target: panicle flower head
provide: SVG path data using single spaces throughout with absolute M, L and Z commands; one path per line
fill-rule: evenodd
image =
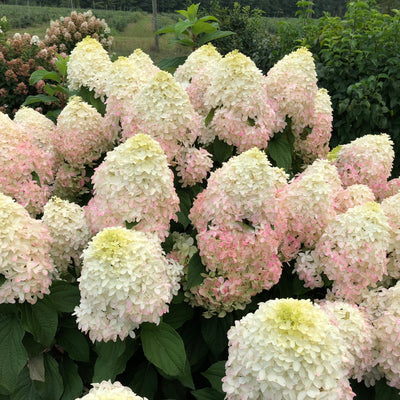
M 387 218 L 379 204 L 374 202 L 370 202 L 365 204 L 348 209 L 346 213 L 338 214 L 326 227 L 324 232 L 315 246 L 315 250 L 324 268 L 324 272 L 333 283 L 332 291 L 339 298 L 358 303 L 362 300 L 362 291 L 368 287 L 375 287 L 377 282 L 381 280 L 387 271 L 387 254 L 390 243 L 390 226 Z
M 391 237 L 389 249 L 389 261 L 387 267 L 387 275 L 397 280 L 400 279 L 400 193 L 388 197 L 382 201 L 381 206 L 385 214 L 388 218 L 388 221 L 391 228 Z
M 294 134 L 295 138 L 294 145 L 294 149 L 304 164 L 310 164 L 317 159 L 325 159 L 329 152 L 329 143 L 331 136 L 333 116 L 332 117 L 333 110 L 332 109 L 330 97 L 326 89 L 319 89 L 314 100 L 314 110 L 312 118 L 309 123 L 309 128 L 304 129 L 299 135 L 295 130 Z
M 104 153 L 111 148 L 115 139 L 107 128 L 101 115 L 94 107 L 85 102 L 78 96 L 73 96 L 58 117 L 57 124 L 52 136 L 52 142 L 57 153 L 67 162 L 74 167 L 80 167 L 86 164 L 89 164 L 98 159 Z
M 82 264 L 80 257 L 89 240 L 91 235 L 88 224 L 85 218 L 84 210 L 78 205 L 56 197 L 52 197 L 44 207 L 44 211 L 42 219 L 43 223 L 47 226 L 52 240 L 50 251 L 50 255 L 54 265 L 60 274 L 67 272 L 69 266 L 73 263 L 78 267 Z
M 367 315 L 356 305 L 338 301 L 331 302 L 325 301 L 320 304 L 323 310 L 328 313 L 332 323 L 338 327 L 347 348 L 349 363 L 349 377 L 360 382 L 367 371 L 369 371 L 374 362 L 372 349 L 373 343 L 373 326 L 369 321 Z
M 192 186 L 203 181 L 213 166 L 212 155 L 202 148 L 199 149 L 194 147 L 182 147 L 181 151 L 175 156 L 176 164 L 176 170 L 182 184 L 182 187 Z
M 192 145 L 198 136 L 199 124 L 199 118 L 190 102 L 188 96 L 184 90 L 175 80 L 172 75 L 165 71 L 159 71 L 143 89 L 137 96 L 135 108 L 132 111 L 132 120 L 126 120 L 127 124 L 123 122 L 122 127 L 122 136 L 126 138 L 134 135 L 139 132 L 143 132 L 149 135 L 160 143 L 170 162 L 179 151 L 181 146 L 188 146 Z
M 36 145 L 41 148 L 48 151 L 52 151 L 51 134 L 55 127 L 55 125 L 50 119 L 46 117 L 42 114 L 35 110 L 29 107 L 21 107 L 16 113 L 14 117 L 14 121 L 25 129 L 30 131 L 32 135 Z
M 134 51 L 128 58 L 134 62 L 140 70 L 150 77 L 154 76 L 160 69 L 156 66 L 154 64 L 149 55 L 141 50 L 140 48 L 139 48 L 134 50 Z
M 117 381 L 113 383 L 109 381 L 103 381 L 100 383 L 92 383 L 93 388 L 84 396 L 82 398 L 78 398 L 75 400 L 147 400 L 147 398 L 138 396 L 128 387 L 123 386 L 120 382 Z
M 52 154 L 40 148 L 35 144 L 35 140 L 30 131 L 25 129 L 10 119 L 7 115 L 0 113 L 0 130 L 1 134 L 0 147 L 0 169 L 2 173 L 0 177 L 0 191 L 9 196 L 13 197 L 16 201 L 27 209 L 31 215 L 35 216 L 41 213 L 44 205 L 50 196 L 50 186 L 53 181 L 53 172 L 54 158 Z
M 74 309 L 79 328 L 85 332 L 89 332 L 89 336 L 92 341 L 116 341 L 117 337 L 122 340 L 128 336 L 135 337 L 134 329 L 144 322 L 159 324 L 161 316 L 168 311 L 168 305 L 178 290 L 183 267 L 176 262 L 167 259 L 162 251 L 160 239 L 153 234 L 117 227 L 111 227 L 103 230 L 94 237 L 83 253 L 83 264 L 81 276 L 78 280 L 81 294 L 80 305 Z
M 215 70 L 212 75 L 210 85 L 205 95 L 204 104 L 213 115 L 210 125 L 220 139 L 237 147 L 241 153 L 253 147 L 266 148 L 272 134 L 284 128 L 284 120 L 277 117 L 275 111 L 276 107 L 267 96 L 264 76 L 251 59 L 235 50 L 229 53 L 215 65 Z
M 337 167 L 344 186 L 349 186 L 355 184 L 363 184 L 369 186 L 377 196 L 381 190 L 385 188 L 392 169 L 394 157 L 393 142 L 387 134 L 381 134 L 379 135 L 368 135 L 355 139 L 350 144 L 342 145 L 337 153 L 337 157 L 333 164 Z
M 209 43 L 200 47 L 190 54 L 187 58 L 184 63 L 177 68 L 174 74 L 175 79 L 185 88 L 187 88 L 193 78 L 198 72 L 200 70 L 204 68 L 208 68 L 210 65 L 214 66 L 216 62 L 220 61 L 222 57 L 213 44 Z
M 318 91 L 316 70 L 312 54 L 304 46 L 285 56 L 272 67 L 267 74 L 266 81 L 268 95 L 276 101 L 279 106 L 279 111 L 282 115 L 291 118 L 293 131 L 297 133 L 302 133 L 303 129 L 312 123 L 314 114 L 315 99 Z
M 48 294 L 54 272 L 54 268 L 49 257 L 51 239 L 47 227 L 38 220 L 31 218 L 26 210 L 20 205 L 14 202 L 12 198 L 0 193 L 0 240 L 1 244 L 0 255 L 0 273 L 5 277 L 5 281 L 0 287 L 0 303 L 15 303 L 16 300 L 21 303 L 25 301 L 32 304 L 36 303 L 38 298 L 43 298 L 44 294 Z
M 97 40 L 88 36 L 78 43 L 71 53 L 67 66 L 67 71 L 70 90 L 77 90 L 82 87 L 86 87 L 95 92 L 98 97 L 103 96 L 104 97 L 108 71 L 112 64 L 107 52 Z
M 104 222 L 103 228 L 110 220 L 119 221 L 118 225 L 123 225 L 127 222 L 136 224 L 135 229 L 151 232 L 157 232 L 162 239 L 168 235 L 170 220 L 176 218 L 175 214 L 179 209 L 179 200 L 173 185 L 173 174 L 168 165 L 166 156 L 158 143 L 149 136 L 144 134 L 137 134 L 108 153 L 102 164 L 96 169 L 92 178 L 95 195 L 93 199 L 102 215 L 96 214 L 96 207 L 87 209 L 89 219 L 97 224 Z
M 279 205 L 286 217 L 287 223 L 287 228 L 281 248 L 281 254 L 284 260 L 289 260 L 296 256 L 302 244 L 309 249 L 313 248 L 329 221 L 335 216 L 334 201 L 337 191 L 341 189 L 341 185 L 339 176 L 335 167 L 331 165 L 325 160 L 316 160 L 314 163 L 307 167 L 305 171 L 293 180 L 278 193 Z
M 308 300 L 278 299 L 260 303 L 257 311 L 248 314 L 240 320 L 228 331 L 229 347 L 229 354 L 226 366 L 226 375 L 223 379 L 223 389 L 228 400 L 289 399 L 303 400 L 308 399 L 328 399 L 333 400 L 352 399 L 354 395 L 350 388 L 347 377 L 346 358 L 347 348 L 336 325 L 331 324 L 327 315 L 318 305 L 314 305 Z

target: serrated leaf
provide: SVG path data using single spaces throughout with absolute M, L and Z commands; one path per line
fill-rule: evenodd
M 161 322 L 158 326 L 150 323 L 144 323 L 141 327 L 141 336 L 144 354 L 147 359 L 148 360 L 163 371 L 168 375 L 175 377 L 182 375 L 185 371 L 186 355 L 183 340 L 175 330 L 166 323 Z
M 80 294 L 78 286 L 72 284 L 64 281 L 54 281 L 50 288 L 50 294 L 45 297 L 47 301 L 51 303 L 57 311 L 62 312 L 66 312 L 70 313 L 73 312 L 75 307 L 79 305 L 80 299 Z
M 215 107 L 211 109 L 207 115 L 205 119 L 205 126 L 208 127 L 212 120 L 215 114 L 215 112 L 217 108 Z
M 21 306 L 21 323 L 25 330 L 31 333 L 36 341 L 46 346 L 51 346 L 58 326 L 58 316 L 57 311 L 53 308 L 52 304 L 47 301 L 47 299 L 43 299 L 38 301 L 33 305 L 24 302 Z
M 81 394 L 83 389 L 83 385 L 82 380 L 78 372 L 78 366 L 71 360 L 65 357 L 59 366 L 60 372 L 62 377 L 64 386 L 64 391 L 61 400 L 69 400 L 78 398 Z
M 198 4 L 191 4 L 187 9 L 187 17 L 190 21 L 194 23 L 197 19 L 198 8 L 199 8 L 200 3 L 196 3 Z
M 10 400 L 42 400 L 33 384 L 32 380 L 30 379 L 28 367 L 24 367 L 18 377 L 18 383 L 16 389 L 10 397 Z
M 67 328 L 63 328 L 57 338 L 57 344 L 61 346 L 65 350 L 66 350 L 69 356 L 72 360 L 84 362 L 89 362 L 90 347 L 85 335 L 76 329 Z
M 69 56 L 65 58 L 63 57 L 59 54 L 57 54 L 57 60 L 55 60 L 55 63 L 58 70 L 61 76 L 65 78 L 67 75 L 67 65 L 69 60 Z
M 17 378 L 27 361 L 27 353 L 23 345 L 22 340 L 25 333 L 24 329 L 22 328 L 16 315 L 14 314 L 4 314 L 0 316 L 0 388 L 10 393 L 16 388 L 17 382 Z
M 45 382 L 33 381 L 33 384 L 40 396 L 42 400 L 56 400 L 60 399 L 64 389 L 62 378 L 59 369 L 57 361 L 53 357 L 46 353 L 44 355 L 45 377 Z
M 192 318 L 194 314 L 193 308 L 184 302 L 180 303 L 174 303 L 170 304 L 169 308 L 169 312 L 163 316 L 163 321 L 175 329 L 181 327 L 184 323 Z
M 213 317 L 209 319 L 201 319 L 201 330 L 202 336 L 209 348 L 212 354 L 217 357 L 226 349 L 228 345 L 227 332 L 233 323 L 233 318 L 231 314 L 227 314 L 224 318 Z
M 94 368 L 93 382 L 99 382 L 110 379 L 114 380 L 116 376 L 125 370 L 127 362 L 137 349 L 137 342 L 127 339 L 124 341 L 118 340 L 115 342 L 111 341 L 107 342 L 100 342 L 95 345 L 95 350 L 98 355 Z
M 199 40 L 198 45 L 201 46 L 213 40 L 214 40 L 232 35 L 237 34 L 234 32 L 228 31 L 224 31 L 216 30 L 216 31 L 204 34 Z
M 30 379 L 33 380 L 44 382 L 45 380 L 45 374 L 44 357 L 42 353 L 29 359 L 29 363 L 28 364 Z
M 224 400 L 225 396 L 226 395 L 222 394 L 214 389 L 210 388 L 204 388 L 195 391 L 191 391 L 192 395 L 197 399 L 195 400 Z
M 196 286 L 200 285 L 203 281 L 204 279 L 205 278 L 201 275 L 206 273 L 206 269 L 204 265 L 202 263 L 201 258 L 198 251 L 192 257 L 189 262 L 187 268 L 187 284 L 189 289 Z
M 44 80 L 49 79 L 55 81 L 59 83 L 61 80 L 59 75 L 54 71 L 49 71 L 42 69 L 34 71 L 31 75 L 30 80 L 30 85 L 34 85 L 40 81 L 40 80 Z
M 225 375 L 225 361 L 218 361 L 210 366 L 206 371 L 202 373 L 203 376 L 207 378 L 207 379 L 210 383 L 213 389 L 217 390 L 218 392 L 223 393 L 222 386 L 222 379 Z
M 140 365 L 138 370 L 134 375 L 133 379 L 129 385 L 136 394 L 140 396 L 148 398 L 148 400 L 153 400 L 154 396 L 157 391 L 158 383 L 158 377 L 156 372 L 153 366 L 149 362 L 145 362 Z
M 176 23 L 174 29 L 175 27 L 175 32 L 178 36 L 179 35 L 188 28 L 191 27 L 192 23 L 189 21 L 180 21 Z
M 42 103 L 58 102 L 59 99 L 58 98 L 54 96 L 50 96 L 42 94 L 38 94 L 40 95 L 30 96 L 28 96 L 22 105 L 26 106 L 29 105 L 44 102 Z

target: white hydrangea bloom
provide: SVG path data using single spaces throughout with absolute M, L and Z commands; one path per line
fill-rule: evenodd
M 34 139 L 37 146 L 45 150 L 51 151 L 52 147 L 51 140 L 51 134 L 55 127 L 55 125 L 50 119 L 46 117 L 42 114 L 35 110 L 30 107 L 21 107 L 16 113 L 14 117 L 14 122 L 20 125 L 25 129 L 30 131 Z
M 93 388 L 84 396 L 74 400 L 147 400 L 147 398 L 138 396 L 128 387 L 123 386 L 119 381 L 112 383 L 109 381 L 103 381 L 100 383 L 92 383 Z
M 82 87 L 86 87 L 95 92 L 98 97 L 105 95 L 105 87 L 107 79 L 108 71 L 112 63 L 107 52 L 101 44 L 95 39 L 88 36 L 78 43 L 71 53 L 69 59 L 67 66 L 68 81 L 70 90 L 78 90 Z
M 160 69 L 156 66 L 154 64 L 149 55 L 144 52 L 140 49 L 139 48 L 134 50 L 134 51 L 128 58 L 134 62 L 140 70 L 144 72 L 148 75 L 150 76 L 154 76 Z
M 195 141 L 199 132 L 199 118 L 192 105 L 186 92 L 175 80 L 172 75 L 165 71 L 159 71 L 137 96 L 135 108 L 132 111 L 132 119 L 123 121 L 122 127 L 123 129 L 122 133 L 123 137 L 130 137 L 140 132 L 146 133 L 159 142 L 162 148 L 166 154 L 170 163 L 173 160 L 176 154 L 179 153 L 181 146 L 191 146 Z
M 81 330 L 88 333 L 91 340 L 105 341 L 114 340 L 118 337 L 122 340 L 128 336 L 135 337 L 134 331 L 143 322 L 159 323 L 162 315 L 168 311 L 168 305 L 179 289 L 183 267 L 178 263 L 166 258 L 162 250 L 160 241 L 156 235 L 118 227 L 104 229 L 93 238 L 88 247 L 83 253 L 83 264 L 81 276 L 78 280 L 81 294 L 81 301 L 79 306 L 75 308 L 78 325 Z
M 44 211 L 42 219 L 43 223 L 48 227 L 52 240 L 50 252 L 51 257 L 55 266 L 60 273 L 66 272 L 73 261 L 75 266 L 81 266 L 81 255 L 83 250 L 86 246 L 91 236 L 90 230 L 86 220 L 84 210 L 78 205 L 54 196 L 44 207 Z
M 179 200 L 173 185 L 173 174 L 168 165 L 166 156 L 158 143 L 149 136 L 144 134 L 137 134 L 108 153 L 101 165 L 97 168 L 92 178 L 94 186 L 94 196 L 86 209 L 93 230 L 97 231 L 106 226 L 124 225 L 125 222 L 136 223 L 135 229 L 150 232 L 157 232 L 162 239 L 168 235 L 170 220 L 176 218 L 176 213 L 179 209 Z M 113 224 L 108 225 L 107 219 Z
M 227 400 L 238 400 L 283 399 L 287 400 L 324 399 L 335 400 L 352 399 L 355 394 L 351 391 L 347 376 L 346 358 L 347 348 L 336 325 L 331 324 L 327 315 L 318 305 L 314 305 L 308 300 L 278 299 L 260 303 L 257 311 L 248 314 L 240 320 L 228 331 L 229 347 L 229 354 L 226 366 L 226 375 L 223 379 L 223 388 Z
M 366 314 L 356 305 L 338 301 L 331 302 L 325 301 L 320 304 L 323 310 L 328 313 L 334 324 L 338 327 L 347 348 L 349 360 L 349 377 L 360 382 L 367 371 L 371 369 L 374 360 L 372 351 L 373 341 L 373 328 Z
M 396 194 L 396 195 L 388 197 L 382 201 L 381 206 L 385 214 L 388 218 L 391 229 L 391 243 L 389 253 L 388 272 L 388 276 L 389 276 L 395 279 L 400 279 L 400 210 L 400 193 Z
M 366 203 L 375 201 L 375 196 L 372 190 L 368 186 L 360 184 L 354 184 L 342 189 L 337 192 L 335 200 L 335 208 L 338 213 L 345 213 L 348 209 L 358 205 L 361 205 Z
M 49 289 L 54 273 L 54 268 L 49 255 L 51 239 L 47 228 L 41 221 L 31 218 L 25 209 L 10 197 L 0 193 L 0 273 L 7 279 L 0 287 L 0 303 L 26 302 L 33 304 L 40 298 L 49 293 Z
M 215 65 L 215 63 L 221 60 L 222 58 L 221 54 L 217 51 L 213 44 L 209 43 L 200 47 L 190 54 L 187 58 L 184 63 L 177 68 L 174 74 L 175 79 L 185 88 L 188 87 L 193 77 L 197 74 L 199 70 Z

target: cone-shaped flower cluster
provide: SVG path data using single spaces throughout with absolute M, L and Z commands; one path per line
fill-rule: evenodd
M 166 258 L 162 250 L 160 241 L 156 235 L 118 227 L 104 229 L 93 238 L 88 247 L 83 253 L 83 264 L 79 287 L 81 294 L 81 301 L 79 306 L 75 309 L 78 325 L 81 330 L 88 333 L 92 341 L 115 341 L 118 337 L 122 340 L 128 336 L 135 337 L 134 329 L 144 322 L 150 322 L 158 324 L 162 315 L 168 311 L 168 305 L 178 290 L 183 267 L 177 263 Z
M 31 218 L 26 210 L 20 205 L 14 202 L 10 197 L 0 193 L 0 273 L 5 277 L 5 281 L 0 287 L 0 303 L 28 302 L 34 305 L 38 298 L 43 298 L 44 294 L 48 294 L 54 272 L 54 268 L 49 255 L 51 239 L 47 227 L 38 220 Z
M 179 200 L 173 185 L 173 174 L 168 165 L 166 156 L 158 143 L 149 136 L 144 134 L 137 134 L 107 154 L 106 158 L 96 170 L 92 178 L 94 186 L 94 196 L 85 210 L 94 234 L 106 226 L 124 226 L 126 222 L 136 224 L 135 229 L 148 232 L 157 232 L 162 239 L 168 235 L 170 220 L 176 218 L 176 213 L 179 209 Z
M 50 254 L 54 265 L 60 274 L 67 272 L 68 268 L 72 263 L 76 266 L 81 266 L 81 255 L 83 250 L 86 246 L 91 236 L 88 224 L 86 220 L 84 210 L 78 205 L 53 196 L 45 206 L 42 221 L 48 227 L 52 240 Z
M 308 300 L 280 299 L 260 303 L 257 311 L 248 314 L 239 321 L 228 331 L 229 347 L 229 356 L 226 365 L 226 375 L 223 379 L 223 389 L 228 400 L 291 399 L 291 400 L 320 399 L 340 400 L 353 398 L 354 394 L 351 390 L 347 375 L 346 357 L 347 349 L 338 328 L 330 322 L 327 314 L 318 306 L 313 304 Z
M 100 383 L 92 383 L 93 388 L 84 396 L 81 398 L 75 400 L 147 400 L 147 398 L 138 396 L 128 387 L 124 386 L 118 382 L 111 383 L 110 381 L 103 381 Z

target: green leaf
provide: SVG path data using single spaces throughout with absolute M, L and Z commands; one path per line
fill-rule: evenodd
M 80 299 L 80 294 L 78 286 L 72 284 L 64 281 L 54 281 L 50 288 L 50 294 L 45 297 L 54 307 L 57 311 L 70 313 L 73 312 L 75 307 L 79 305 Z
M 127 362 L 137 349 L 137 342 L 129 339 L 122 341 L 119 339 L 115 342 L 111 341 L 105 342 L 100 342 L 96 343 L 95 350 L 98 355 L 98 357 L 95 363 L 94 370 L 93 382 L 99 382 L 110 379 L 114 380 L 116 376 L 125 370 Z
M 39 300 L 33 305 L 26 303 L 26 302 L 21 305 L 21 323 L 25 330 L 31 333 L 36 341 L 46 346 L 51 346 L 58 326 L 58 316 L 57 311 L 53 308 L 52 304 L 45 299 Z
M 215 316 L 209 319 L 202 319 L 201 324 L 201 332 L 203 338 L 207 344 L 212 354 L 217 357 L 226 349 L 228 345 L 227 332 L 233 324 L 233 318 L 231 314 L 227 314 L 224 318 L 219 318 Z
M 217 30 L 217 27 L 209 23 L 201 21 L 197 21 L 191 28 L 194 35 L 196 35 L 196 36 L 203 33 L 208 33 L 213 32 Z
M 82 393 L 83 385 L 81 377 L 79 376 L 78 367 L 74 362 L 67 358 L 64 358 L 59 366 L 61 376 L 63 380 L 64 390 L 61 400 L 68 400 L 75 399 L 79 398 Z
M 178 44 L 186 47 L 190 47 L 192 48 L 196 47 L 196 43 L 193 40 L 184 38 L 174 38 L 176 39 L 171 39 L 171 44 Z
M 165 58 L 160 61 L 157 66 L 161 69 L 168 72 L 173 73 L 179 65 L 183 64 L 186 60 L 188 56 L 178 56 L 180 57 Z
M 182 375 L 185 371 L 186 355 L 183 341 L 177 332 L 171 327 L 168 324 L 161 322 L 158 326 L 150 323 L 144 323 L 141 327 L 141 336 L 144 354 L 147 359 L 153 364 L 169 375 L 175 377 Z
M 218 361 L 210 366 L 206 371 L 202 373 L 203 376 L 208 379 L 213 389 L 217 390 L 218 392 L 223 393 L 222 386 L 222 379 L 225 375 L 225 361 Z
M 42 69 L 34 71 L 31 75 L 30 80 L 30 85 L 34 85 L 40 81 L 40 80 L 44 80 L 49 79 L 55 81 L 59 83 L 61 80 L 60 76 L 54 71 L 49 71 Z
M 178 218 L 178 222 L 181 223 L 185 230 L 188 226 L 189 226 L 191 222 L 188 216 L 192 205 L 190 196 L 188 192 L 184 190 L 179 190 L 178 188 L 177 193 L 180 200 L 180 210 L 177 214 Z
M 388 386 L 385 380 L 386 379 L 383 379 L 375 383 L 375 394 L 376 392 L 375 398 L 381 400 L 379 399 L 390 400 L 399 400 L 400 396 L 398 392 L 398 389 Z
M 192 23 L 196 22 L 197 18 L 198 10 L 200 3 L 196 3 L 198 4 L 191 4 L 187 9 L 187 17 Z
M 167 33 L 171 33 L 175 32 L 175 27 L 174 25 L 170 25 L 165 27 L 164 27 L 160 29 L 155 32 L 155 35 L 165 34 Z
M 221 139 L 216 138 L 213 143 L 212 146 L 212 153 L 214 156 L 215 160 L 221 164 L 226 161 L 232 156 L 233 152 L 233 146 L 229 145 L 225 142 L 220 140 Z
M 56 91 L 54 87 L 54 86 L 47 84 L 44 86 L 44 90 L 48 95 L 52 96 L 54 95 Z
M 205 277 L 201 275 L 206 273 L 206 269 L 204 265 L 202 263 L 201 258 L 198 251 L 192 257 L 189 262 L 187 268 L 187 284 L 189 289 L 196 286 L 200 285 L 203 281 Z
M 33 181 L 37 182 L 38 186 L 41 187 L 40 177 L 39 176 L 36 172 L 37 171 L 32 171 L 31 174 Z
M 205 126 L 208 127 L 212 120 L 215 114 L 215 112 L 217 108 L 218 107 L 215 107 L 210 110 L 210 111 L 207 115 L 205 119 Z
M 16 389 L 10 397 L 10 400 L 42 400 L 42 399 L 34 386 L 32 381 L 30 378 L 28 367 L 24 367 L 18 377 L 18 383 Z
M 58 102 L 59 100 L 57 97 L 45 95 L 43 94 L 37 94 L 39 95 L 32 96 L 28 96 L 22 105 L 26 106 L 29 105 L 44 102 L 42 103 Z
M 6 280 L 5 276 L 2 274 L 0 274 L 0 286 L 3 285 L 3 284 Z
M 58 70 L 61 76 L 64 78 L 67 76 L 67 65 L 69 60 L 69 56 L 65 58 L 64 58 L 59 54 L 57 54 L 57 60 L 55 60 L 55 63 Z
M 158 377 L 156 372 L 153 366 L 148 362 L 143 362 L 139 367 L 138 371 L 134 375 L 133 379 L 129 385 L 136 394 L 140 396 L 148 398 L 148 400 L 153 400 L 154 397 L 157 391 L 158 381 Z
M 192 23 L 189 21 L 180 21 L 175 24 L 175 32 L 178 36 L 179 35 L 188 28 L 191 27 Z
M 79 88 L 78 95 L 79 96 L 87 103 L 91 105 L 103 116 L 104 116 L 106 107 L 104 103 L 102 102 L 100 98 L 95 97 L 95 93 L 93 90 L 89 90 L 89 88 L 83 86 Z
M 33 381 L 33 384 L 40 396 L 44 400 L 59 400 L 64 390 L 62 378 L 59 370 L 57 361 L 53 357 L 46 353 L 44 355 L 45 377 L 45 382 Z
M 170 304 L 169 308 L 169 312 L 163 316 L 163 321 L 175 329 L 181 327 L 184 323 L 192 318 L 194 314 L 193 308 L 183 301 L 182 303 L 174 303 Z
M 28 358 L 27 353 L 23 345 L 22 340 L 25 333 L 24 329 L 22 328 L 16 315 L 12 314 L 1 314 L 0 317 L 0 388 L 10 393 L 16 388 L 18 375 L 26 364 Z
M 190 364 L 187 359 L 185 365 L 185 370 L 183 374 L 177 378 L 182 385 L 190 389 L 195 389 L 195 388 L 191 372 Z
M 45 380 L 45 373 L 44 358 L 43 353 L 42 353 L 29 359 L 29 363 L 28 364 L 30 379 L 33 380 L 44 382 Z
M 285 136 L 277 134 L 269 140 L 267 150 L 269 155 L 275 162 L 278 167 L 283 168 L 287 171 L 289 171 L 292 163 L 292 155 L 291 148 L 290 144 Z
M 90 347 L 85 335 L 76 329 L 67 328 L 63 328 L 57 338 L 57 344 L 61 346 L 68 354 L 71 359 L 76 361 L 89 362 Z
M 126 229 L 130 230 L 131 229 L 136 226 L 139 222 L 140 221 L 130 221 L 132 222 L 125 221 L 125 225 Z
M 216 31 L 204 34 L 200 39 L 198 43 L 199 46 L 201 46 L 213 40 L 214 40 L 232 35 L 236 34 L 235 32 L 227 31 L 222 31 L 218 30 Z
M 195 368 L 198 365 L 202 364 L 207 357 L 208 351 L 208 347 L 202 337 L 199 333 L 201 329 L 199 322 L 199 319 L 193 319 L 193 320 L 183 325 L 180 330 L 182 338 L 184 341 L 187 357 L 191 366 Z
M 205 16 L 200 18 L 199 17 L 199 21 L 205 22 L 206 21 L 210 21 L 210 20 L 218 22 L 219 21 L 216 17 L 212 16 Z
M 254 127 L 255 125 L 255 120 L 249 117 L 248 117 L 247 121 L 249 126 Z
M 191 391 L 192 395 L 197 399 L 195 400 L 224 400 L 225 396 L 226 395 L 222 394 L 214 389 L 210 388 L 204 388 L 195 391 Z

